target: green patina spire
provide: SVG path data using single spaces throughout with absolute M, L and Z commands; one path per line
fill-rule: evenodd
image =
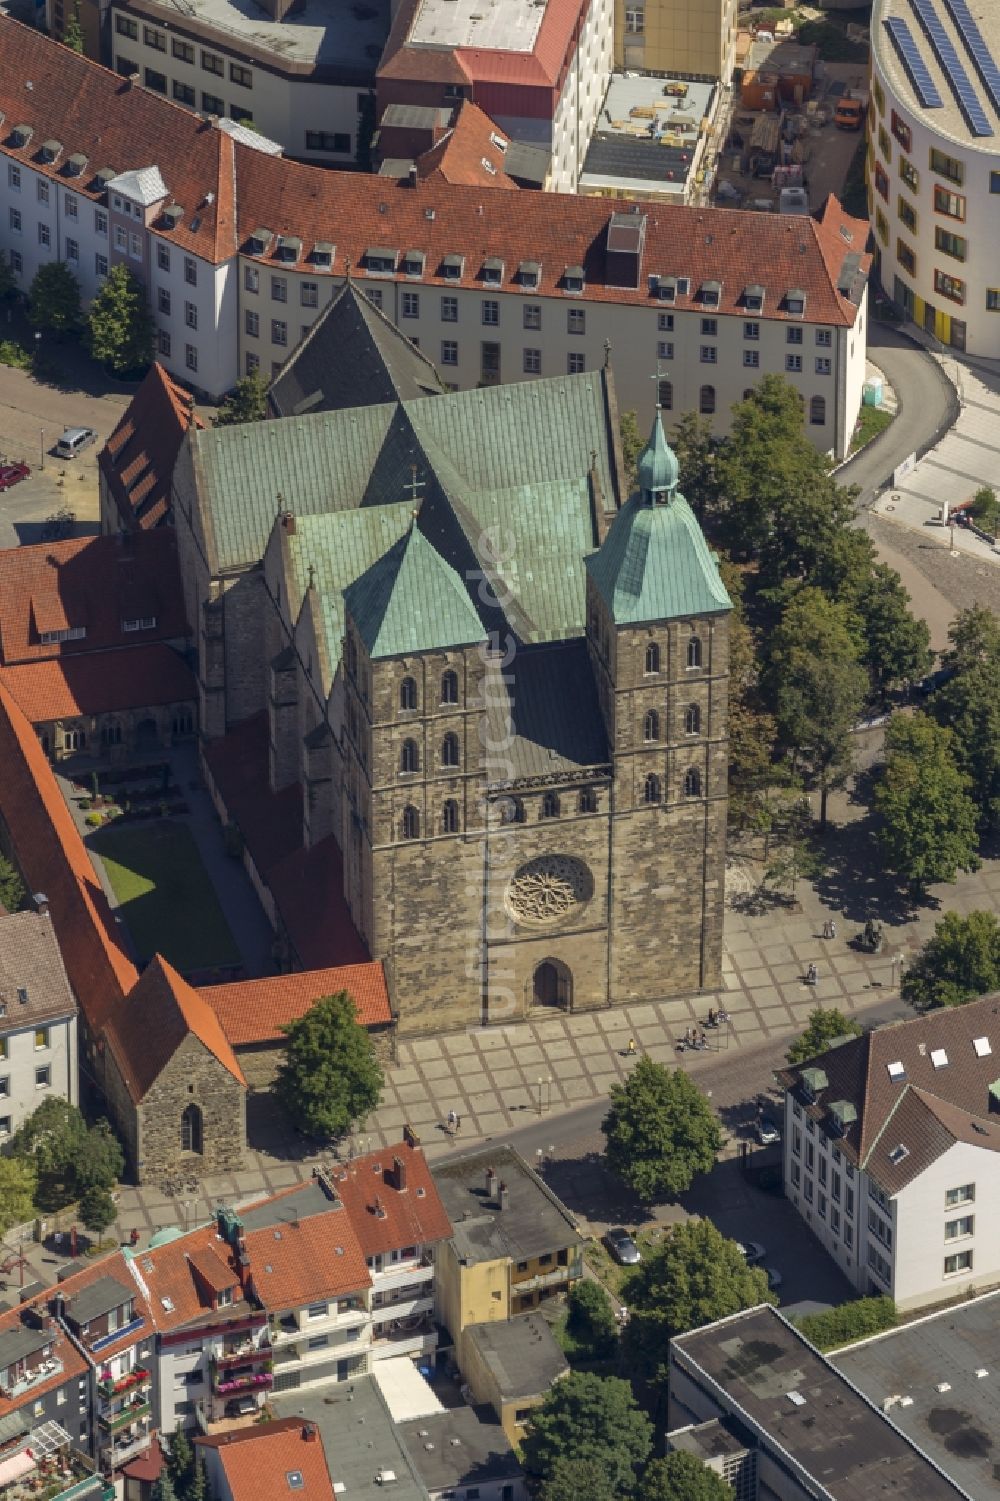
M 659 410 L 657 410 L 649 439 L 638 463 L 638 484 L 644 500 L 648 503 L 673 499 L 678 484 L 679 468 L 675 454 L 668 444 L 664 434 Z

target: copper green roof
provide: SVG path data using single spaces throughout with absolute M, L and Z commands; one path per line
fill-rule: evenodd
M 631 624 L 721 613 L 731 609 L 731 602 L 720 577 L 716 563 L 690 507 L 680 494 L 668 502 L 650 504 L 643 494 L 632 495 L 616 517 L 601 548 L 586 559 L 587 570 L 616 624 Z
M 392 548 L 345 591 L 345 604 L 373 660 L 474 644 L 485 639 L 485 630 L 456 571 L 446 562 L 415 525 Z
M 648 493 L 668 492 L 672 496 L 676 490 L 679 476 L 678 462 L 664 435 L 660 414 L 657 410 L 650 437 L 638 463 L 637 476 L 640 491 Z

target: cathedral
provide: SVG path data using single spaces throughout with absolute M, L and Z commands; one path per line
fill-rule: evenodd
M 336 863 L 338 894 L 368 954 L 384 961 L 400 1034 L 506 1022 L 547 1006 L 577 1011 L 717 987 L 720 981 L 726 840 L 729 597 L 681 485 L 658 415 L 639 463 L 636 493 L 626 495 L 611 369 L 504 387 L 447 393 L 424 358 L 349 282 L 283 370 L 270 422 L 187 434 L 174 474 L 173 507 L 190 620 L 197 621 L 201 727 L 210 761 L 213 741 L 251 744 L 246 725 L 266 723 L 266 763 L 257 768 L 270 798 L 296 789 L 294 841 Z M 310 962 L 292 933 L 289 963 Z M 319 916 L 334 941 L 333 912 Z

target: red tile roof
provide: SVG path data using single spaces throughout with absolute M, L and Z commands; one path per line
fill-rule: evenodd
M 153 1325 L 152 1310 L 131 1271 L 127 1260 L 120 1248 L 72 1274 L 59 1284 L 58 1290 L 67 1304 L 67 1313 L 72 1317 L 72 1300 L 85 1288 L 109 1276 L 128 1289 L 134 1301 L 135 1316 L 144 1319 L 143 1327 L 129 1331 L 90 1357 L 99 1368 L 115 1355 L 135 1344 L 149 1340 Z M 50 1292 L 43 1297 L 51 1297 Z M 83 1341 L 86 1346 L 86 1336 Z
M 258 1300 L 268 1311 L 291 1310 L 321 1300 L 354 1293 L 371 1285 L 371 1279 L 360 1242 L 350 1215 L 332 1208 L 329 1212 L 300 1220 L 248 1231 L 245 1236 L 251 1287 Z
M 169 704 L 193 703 L 197 697 L 197 684 L 189 667 L 173 648 L 160 643 L 114 653 L 95 653 L 82 657 L 34 662 L 0 669 L 0 679 L 33 725 L 83 715 L 95 715 Z
M 453 127 L 431 148 L 417 159 L 418 176 L 425 181 L 441 180 L 449 184 L 475 185 L 517 191 L 517 185 L 504 171 L 504 155 L 509 139 L 477 105 L 466 100 Z M 496 147 L 495 138 L 506 143 L 503 149 Z
M 250 1313 L 240 1290 L 240 1279 L 232 1260 L 229 1246 L 219 1237 L 213 1222 L 137 1257 L 135 1265 L 149 1291 L 151 1313 L 156 1329 L 161 1334 L 177 1330 L 204 1320 L 215 1311 L 212 1293 L 235 1287 L 236 1302 L 218 1311 L 227 1319 Z
M 383 966 L 378 960 L 365 963 L 303 972 L 201 988 L 198 993 L 214 1010 L 232 1047 L 285 1040 L 281 1027 L 301 1017 L 321 998 L 344 991 L 353 999 L 359 1024 L 368 1027 L 391 1023 L 391 1013 Z
M 121 525 L 130 529 L 155 529 L 165 518 L 169 507 L 172 472 L 180 444 L 189 428 L 204 426 L 194 413 L 193 397 L 171 378 L 160 364 L 154 363 L 98 457 L 98 464 L 117 509 Z
M 104 1031 L 131 1097 L 138 1104 L 188 1035 L 193 1034 L 244 1087 L 244 1076 L 211 1006 L 185 981 L 161 955 L 155 955 L 128 994 L 111 1005 Z
M 92 537 L 0 550 L 0 661 L 6 666 L 27 661 L 82 655 L 108 649 L 182 638 L 189 635 L 174 532 L 165 529 L 154 534 L 133 536 L 126 540 L 115 537 Z M 42 643 L 39 632 L 84 627 L 84 638 L 57 643 Z M 140 631 L 123 631 L 122 622 L 154 617 L 156 626 Z
M 548 0 L 532 50 L 518 51 L 506 48 L 435 48 L 408 40 L 421 8 L 420 0 L 399 9 L 377 73 L 377 82 L 461 82 L 481 85 L 494 83 L 551 90 L 553 111 L 576 28 L 582 26 L 590 0 Z M 390 92 L 379 88 L 380 103 L 391 102 Z
M 790 288 L 806 292 L 808 322 L 853 325 L 858 308 L 836 288 L 846 255 L 858 254 L 862 273 L 871 263 L 864 251 L 869 225 L 841 215 L 849 242 L 824 219 L 647 203 L 637 207 L 648 216 L 641 285 L 630 290 L 605 284 L 605 236 L 613 204 L 601 198 L 539 193 L 483 193 L 481 187 L 430 180 L 412 187 L 368 174 L 334 172 L 269 156 L 240 143 L 149 91 L 129 88 L 122 79 L 8 17 L 0 17 L 0 106 L 9 121 L 27 121 L 36 127 L 31 144 L 17 151 L 4 140 L 0 153 L 58 177 L 63 158 L 49 169 L 35 162 L 40 141 L 51 136 L 64 142 L 65 153 L 85 152 L 91 167 L 108 164 L 122 170 L 161 161 L 172 193 L 187 211 L 177 230 L 155 232 L 216 264 L 230 258 L 259 224 L 302 239 L 307 252 L 316 241 L 335 241 L 336 255 L 328 273 L 311 267 L 310 274 L 343 276 L 347 259 L 358 268 L 368 246 L 390 245 L 427 252 L 429 285 L 444 284 L 436 274 L 443 254 L 460 253 L 466 261 L 459 285 L 476 286 L 485 257 L 499 257 L 505 262 L 505 286 L 513 292 L 519 260 L 529 258 L 541 264 L 540 294 L 559 297 L 565 267 L 583 265 L 587 281 L 584 300 L 654 306 L 650 274 L 689 276 L 692 296 L 677 299 L 676 308 L 690 308 L 702 280 L 722 282 L 719 313 L 743 316 L 743 288 L 760 282 L 766 288 L 765 316 L 784 318 L 779 302 Z M 548 71 L 567 17 L 578 9 L 578 0 L 550 0 L 537 51 Z M 203 212 L 201 230 L 191 235 L 189 218 L 210 187 L 217 197 Z M 465 77 L 458 55 L 427 51 L 427 57 Z M 97 200 L 86 173 L 80 192 Z M 236 174 L 238 224 L 231 226 Z M 24 78 L 36 82 L 29 101 L 24 94 Z M 502 54 L 494 54 L 490 66 L 499 69 Z
M 262 1496 L 302 1495 L 308 1501 L 335 1501 L 321 1437 L 314 1426 L 300 1419 L 287 1418 L 253 1427 L 195 1439 L 198 1447 L 217 1451 L 232 1501 L 259 1501 Z M 296 1471 L 302 1475 L 302 1486 L 292 1493 L 288 1489 L 287 1475 Z
M 333 1175 L 333 1186 L 342 1199 L 357 1233 L 366 1257 L 417 1244 L 431 1244 L 451 1237 L 452 1226 L 422 1150 L 402 1142 L 354 1160 L 350 1166 Z M 401 1190 L 395 1186 L 394 1159 L 404 1164 L 405 1188 Z
M 126 954 L 112 911 L 35 732 L 4 684 L 0 682 L 0 814 L 9 832 L 17 860 L 31 891 L 47 895 L 56 935 L 71 984 L 92 1031 L 98 1031 L 112 1005 L 130 989 L 139 976 Z

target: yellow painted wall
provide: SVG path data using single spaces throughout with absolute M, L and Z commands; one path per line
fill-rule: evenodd
M 463 1267 L 450 1241 L 442 1245 L 437 1255 L 435 1271 L 435 1293 L 438 1315 L 449 1330 L 456 1345 L 460 1345 L 462 1332 L 469 1324 L 504 1321 L 510 1318 L 509 1262 L 506 1258 Z
M 615 69 L 634 68 L 656 73 L 697 74 L 728 79 L 731 74 L 735 32 L 736 8 L 733 0 L 645 0 L 645 32 L 641 35 L 625 34 L 626 0 L 615 0 Z

